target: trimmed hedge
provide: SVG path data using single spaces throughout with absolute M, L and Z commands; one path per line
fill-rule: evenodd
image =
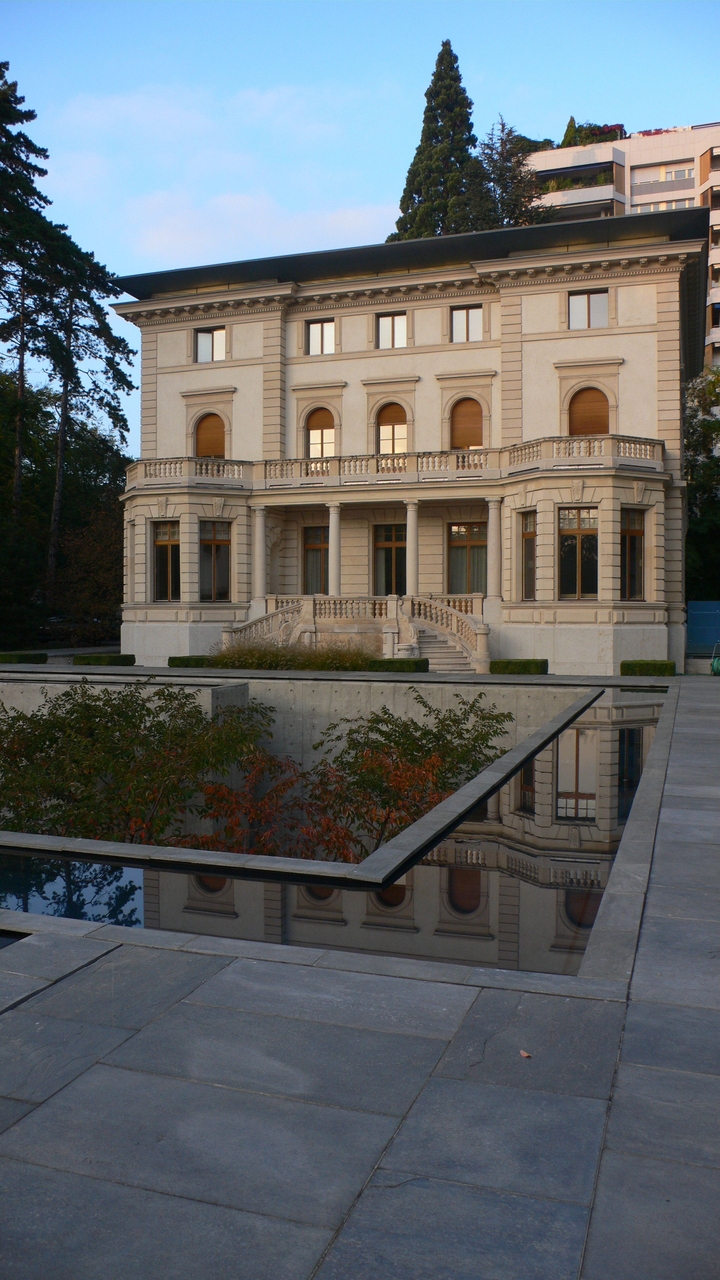
M 187 655 L 185 656 L 172 656 L 168 658 L 168 666 L 177 668 L 198 667 L 206 667 L 212 665 L 210 655 Z
M 490 661 L 490 674 L 525 675 L 533 675 L 548 674 L 548 659 L 504 659 Z
M 352 670 L 414 672 L 429 672 L 429 659 L 419 658 L 379 659 L 369 658 L 363 667 L 346 668 Z M 170 656 L 167 666 L 177 668 L 191 668 L 208 667 L 218 669 L 219 665 L 213 655 Z M 333 669 L 321 664 L 321 658 L 315 668 L 310 661 L 306 661 L 303 666 L 296 669 L 311 669 L 325 670 Z M 254 661 L 252 666 L 238 669 L 255 669 L 260 670 L 273 668 L 256 666 Z M 323 653 L 319 651 L 308 651 L 308 658 L 312 652 Z M 282 669 L 294 669 L 290 667 Z
M 26 653 L 19 653 L 11 652 L 9 653 L 0 653 L 0 663 L 23 664 L 27 663 L 32 664 L 43 664 L 48 662 L 48 655 L 46 652 Z
M 370 671 L 401 672 L 429 672 L 429 660 L 425 658 L 410 658 L 376 659 L 370 658 L 366 669 Z
M 73 658 L 73 665 L 125 666 L 135 666 L 135 655 L 129 654 L 111 654 L 103 653 L 100 654 L 75 655 Z
M 676 676 L 676 661 L 658 660 L 625 660 L 620 663 L 620 674 L 630 676 Z

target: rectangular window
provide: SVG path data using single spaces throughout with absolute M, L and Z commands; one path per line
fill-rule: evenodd
M 308 322 L 307 327 L 307 351 L 310 355 L 333 354 L 335 350 L 335 323 L 333 319 L 319 322 Z
M 328 526 L 320 526 L 304 528 L 304 595 L 328 595 L 328 560 L 329 530 Z
M 379 596 L 394 595 L 404 596 L 406 592 L 406 524 L 376 526 L 374 530 L 375 585 L 374 594 Z
M 482 329 L 482 306 L 468 308 L 457 308 L 451 310 L 451 339 L 453 343 L 480 342 L 483 336 Z
M 643 572 L 644 512 L 640 510 L 623 509 L 621 515 L 621 600 L 643 600 Z
M 568 323 L 571 330 L 594 328 L 603 328 L 608 326 L 608 290 L 600 291 L 569 294 L 569 302 Z
M 624 822 L 628 817 L 643 768 L 643 728 L 625 728 L 619 730 L 618 810 L 618 821 Z
M 179 521 L 163 521 L 154 524 L 154 600 L 159 601 L 180 600 L 180 566 Z
M 535 760 L 530 760 L 522 767 L 518 779 L 518 808 L 521 813 L 535 814 Z
M 226 331 L 224 327 L 208 330 L 196 330 L 196 361 L 202 363 L 220 361 L 225 359 L 225 339 Z
M 449 530 L 448 573 L 448 590 L 450 594 L 459 595 L 479 593 L 486 594 L 487 576 L 487 523 L 475 524 L 450 524 Z
M 407 347 L 407 320 L 406 313 L 379 316 L 377 323 L 377 345 L 379 349 L 402 348 Z
M 522 600 L 536 600 L 536 511 L 522 513 Z
M 403 454 L 407 452 L 407 423 L 386 423 L 380 422 L 379 430 L 378 450 L 380 454 Z
M 230 522 L 214 521 L 200 520 L 200 601 L 226 601 L 230 599 Z
M 565 508 L 559 510 L 559 597 L 567 599 L 596 598 L 598 590 L 598 521 L 597 508 Z
M 560 735 L 558 744 L 556 815 L 560 819 L 594 820 L 596 808 L 596 779 L 597 773 L 596 750 L 596 734 L 590 729 L 569 729 Z

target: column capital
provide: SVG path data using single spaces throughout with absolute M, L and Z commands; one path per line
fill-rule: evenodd
M 493 509 L 498 508 L 501 506 L 503 500 L 501 496 L 498 498 L 487 498 L 486 501 L 489 508 L 492 507 Z
M 418 508 L 419 504 L 419 499 L 404 499 L 404 503 L 407 508 Z
M 340 511 L 342 503 L 333 501 L 325 504 L 329 511 Z

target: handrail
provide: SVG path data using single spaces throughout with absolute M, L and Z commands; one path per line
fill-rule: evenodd
M 156 846 L 0 831 L 0 847 L 9 853 L 42 855 L 65 859 L 189 874 L 218 874 L 235 878 L 301 884 L 329 884 L 336 888 L 376 891 L 392 883 L 450 835 L 478 805 L 494 795 L 529 761 L 588 710 L 605 692 L 600 686 L 585 694 L 394 838 L 378 848 L 361 863 L 353 865 L 347 863 Z

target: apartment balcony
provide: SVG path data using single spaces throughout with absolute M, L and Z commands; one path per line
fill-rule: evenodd
M 128 466 L 126 492 L 147 488 L 230 488 L 254 492 L 304 491 L 310 488 L 379 491 L 400 484 L 440 486 L 450 483 L 466 485 L 494 481 L 523 472 L 544 470 L 633 468 L 660 472 L 664 469 L 664 446 L 662 441 L 628 436 L 606 435 L 581 437 L 548 437 L 505 448 L 346 456 L 339 457 L 250 461 L 198 458 L 171 458 L 140 460 Z

